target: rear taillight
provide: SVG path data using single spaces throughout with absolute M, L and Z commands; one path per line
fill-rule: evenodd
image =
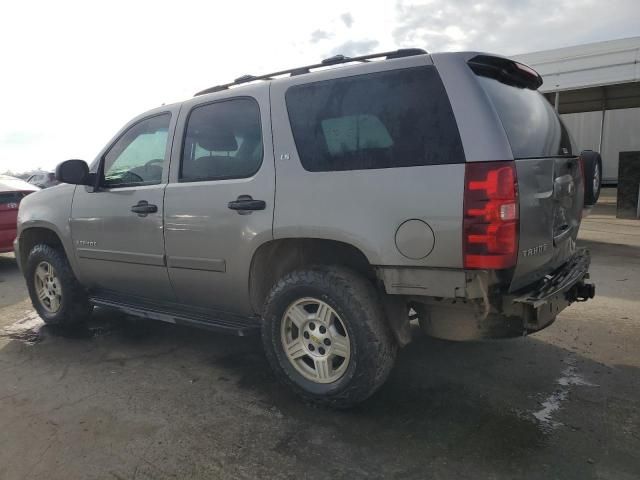
M 498 161 L 494 162 L 470 162 L 466 164 L 464 198 L 463 243 L 464 269 L 505 269 L 515 266 L 517 257 L 519 218 L 518 207 L 516 170 L 514 161 Z

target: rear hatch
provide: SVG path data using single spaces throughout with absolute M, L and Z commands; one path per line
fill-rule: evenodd
M 469 64 L 501 121 L 511 147 L 516 167 L 519 208 L 518 256 L 510 287 L 510 291 L 516 291 L 542 278 L 564 264 L 575 253 L 577 236 L 582 214 L 584 190 L 581 164 L 574 151 L 569 134 L 555 110 L 537 89 L 542 83 L 540 76 L 528 67 L 503 58 L 481 55 L 470 60 Z

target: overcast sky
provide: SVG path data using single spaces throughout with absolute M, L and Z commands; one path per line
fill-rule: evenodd
M 3 2 L 0 19 L 0 170 L 24 171 L 39 167 L 50 169 L 66 158 L 91 159 L 128 119 L 150 108 L 191 97 L 195 91 L 250 73 L 257 74 L 314 62 L 336 53 L 354 55 L 405 47 L 421 47 L 433 52 L 470 49 L 512 54 L 640 35 L 640 2 L 636 0 L 556 0 L 551 2 L 510 0 L 386 1 L 367 0 L 277 1 L 112 0 L 103 2 L 62 0 Z

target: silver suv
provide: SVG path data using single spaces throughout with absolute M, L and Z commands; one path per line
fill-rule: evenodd
M 261 331 L 266 356 L 280 379 L 309 401 L 345 408 L 365 399 L 381 386 L 392 368 L 398 348 L 411 341 L 413 318 L 431 336 L 459 340 L 516 336 L 545 328 L 568 304 L 594 297 L 594 285 L 588 282 L 589 253 L 575 246 L 584 203 L 584 166 L 558 116 L 537 89 L 543 81 L 533 69 L 505 58 L 477 52 L 430 54 L 416 48 L 354 58 L 334 57 L 317 64 L 257 77 L 248 75 L 231 83 L 206 89 L 187 101 L 146 112 L 128 123 L 89 165 L 77 159 L 60 164 L 55 175 L 65 184 L 30 195 L 21 203 L 16 251 L 35 308 L 47 323 L 68 324 L 85 321 L 94 306 L 112 307 L 130 314 L 242 335 Z

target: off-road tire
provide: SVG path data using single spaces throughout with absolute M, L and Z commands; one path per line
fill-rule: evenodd
M 87 294 L 76 278 L 72 271 L 65 254 L 61 249 L 44 244 L 39 244 L 33 247 L 29 254 L 24 272 L 29 293 L 33 306 L 45 323 L 53 325 L 69 326 L 83 323 L 88 319 L 93 308 L 89 302 Z M 35 270 L 42 261 L 48 262 L 55 269 L 56 275 L 60 283 L 60 288 L 62 292 L 62 297 L 58 311 L 53 313 L 44 308 L 38 297 L 35 282 Z
M 267 297 L 263 311 L 262 338 L 267 358 L 279 379 L 291 388 L 307 402 L 338 408 L 348 408 L 367 399 L 384 383 L 393 367 L 398 347 L 387 324 L 378 292 L 366 278 L 350 270 L 335 266 L 320 266 L 289 273 L 277 282 Z M 350 336 L 351 352 L 349 362 L 343 375 L 332 383 L 319 383 L 309 380 L 299 373 L 289 360 L 284 350 L 281 338 L 281 323 L 288 307 L 297 300 L 308 297 L 317 298 L 330 306 L 340 318 Z
M 596 204 L 600 195 L 602 180 L 602 160 L 600 154 L 596 151 L 586 150 L 580 153 L 584 163 L 585 186 L 584 184 L 584 206 L 592 206 Z M 597 174 L 597 182 L 593 181 Z M 595 182 L 598 185 L 594 185 Z

